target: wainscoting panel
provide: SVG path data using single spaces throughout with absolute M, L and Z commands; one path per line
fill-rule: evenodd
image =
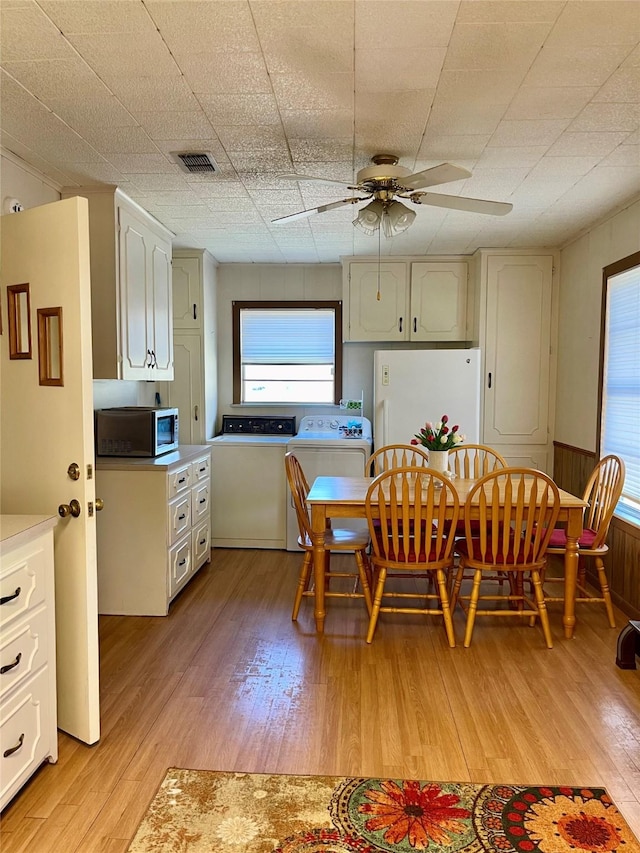
M 608 540 L 609 552 L 604 560 L 613 599 L 616 605 L 632 618 L 636 619 L 640 618 L 640 529 L 619 519 L 614 517 L 609 530 Z M 597 454 L 554 441 L 554 479 L 559 487 L 576 495 L 582 494 L 591 473 L 597 462 Z M 590 564 L 587 564 L 587 573 L 592 583 L 597 584 L 596 576 Z

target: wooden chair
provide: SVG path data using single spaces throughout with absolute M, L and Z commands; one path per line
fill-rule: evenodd
M 384 472 L 395 468 L 413 466 L 428 466 L 428 451 L 420 446 L 395 444 L 381 447 L 371 455 L 365 464 L 366 475 L 375 477 Z
M 371 644 L 380 612 L 442 615 L 449 647 L 456 646 L 448 592 L 448 575 L 453 565 L 454 530 L 459 516 L 459 498 L 450 480 L 437 472 L 420 465 L 402 467 L 384 472 L 374 479 L 366 494 L 365 509 L 372 541 L 373 603 L 366 641 Z M 435 580 L 435 587 L 429 586 L 425 592 L 397 590 L 386 591 L 386 580 L 393 577 Z M 403 602 L 414 599 L 421 600 L 422 606 L 402 606 L 383 603 L 387 601 Z M 448 508 L 452 523 L 445 526 L 445 514 Z
M 465 539 L 456 543 L 456 551 L 460 558 L 452 594 L 452 610 L 458 601 L 467 614 L 464 643 L 465 649 L 470 646 L 476 616 L 512 616 L 520 619 L 528 617 L 532 626 L 539 615 L 547 648 L 553 646 L 542 585 L 541 574 L 545 566 L 545 552 L 559 514 L 560 500 L 558 488 L 548 476 L 533 469 L 508 467 L 488 474 L 476 483 L 468 494 L 464 509 Z M 484 574 L 501 572 L 507 572 L 511 587 L 510 595 L 480 594 Z M 473 580 L 470 595 L 461 595 L 461 586 L 465 572 L 473 569 Z M 501 601 L 509 606 L 500 609 L 478 609 L 478 603 L 483 601 Z M 525 573 L 530 577 L 534 601 L 525 592 Z M 474 512 L 479 518 L 479 528 L 474 529 L 470 516 Z
M 368 533 L 334 528 L 328 524 L 325 534 L 325 597 L 360 598 L 364 597 L 368 613 L 372 610 L 370 586 L 370 568 L 367 552 L 369 545 Z M 313 565 L 313 552 L 312 533 L 308 507 L 306 501 L 309 490 L 309 486 L 299 461 L 292 452 L 287 452 L 285 456 L 285 466 L 288 482 L 297 516 L 299 531 L 298 546 L 304 550 L 304 557 L 298 581 L 292 614 L 292 621 L 297 620 L 302 598 L 306 596 L 314 597 L 314 589 L 310 582 Z M 357 572 L 331 572 L 330 557 L 332 551 L 354 551 Z M 350 591 L 330 590 L 330 582 L 331 578 L 353 578 L 354 584 Z M 363 592 L 356 592 L 358 581 Z
M 451 449 L 449 453 L 449 465 L 453 475 L 457 478 L 470 479 L 477 479 L 493 471 L 507 467 L 507 462 L 501 454 L 486 445 L 476 444 L 463 444 Z M 465 531 L 464 520 L 459 520 L 455 535 L 459 537 L 465 537 Z M 473 528 L 478 529 L 478 522 L 474 520 L 471 524 Z M 497 577 L 501 582 L 504 578 L 500 572 Z
M 454 477 L 468 479 L 477 479 L 497 469 L 507 467 L 507 463 L 500 453 L 486 445 L 478 444 L 469 444 L 463 443 L 449 450 L 449 464 Z
M 578 542 L 579 567 L 576 590 L 579 595 L 575 598 L 575 602 L 604 603 L 611 628 L 616 627 L 611 597 L 603 560 L 603 556 L 608 552 L 608 546 L 605 541 L 613 514 L 622 491 L 625 477 L 625 466 L 623 460 L 613 454 L 602 458 L 593 471 L 585 488 L 583 498 L 588 504 L 585 514 L 583 530 Z M 591 595 L 586 586 L 586 558 L 594 558 L 601 594 L 597 596 Z M 566 550 L 566 531 L 560 528 L 553 531 L 547 550 L 549 554 L 564 555 Z M 554 583 L 564 583 L 564 578 L 550 577 L 544 573 L 543 584 Z M 564 601 L 562 597 L 545 596 L 548 601 Z

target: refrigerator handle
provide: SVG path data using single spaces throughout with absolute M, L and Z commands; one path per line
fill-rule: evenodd
M 490 389 L 492 385 L 492 375 L 490 371 L 488 374 L 488 388 Z
M 382 404 L 382 442 L 379 446 L 381 447 L 387 445 L 387 437 L 389 433 L 389 405 L 390 401 L 387 399 L 385 399 Z

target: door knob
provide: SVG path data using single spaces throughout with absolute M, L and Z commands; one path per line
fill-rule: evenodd
M 64 518 L 70 515 L 76 518 L 80 516 L 81 512 L 81 507 L 79 503 L 76 499 L 72 499 L 69 504 L 63 504 L 59 505 L 58 509 L 58 513 L 60 517 Z
M 67 473 L 70 479 L 76 481 L 80 478 L 81 474 L 79 465 L 75 462 L 70 464 L 67 470 Z
M 104 507 L 104 503 L 103 499 L 99 498 L 95 498 L 95 510 L 97 511 L 101 511 Z

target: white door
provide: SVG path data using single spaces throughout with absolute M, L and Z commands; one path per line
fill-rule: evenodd
M 95 501 L 88 201 L 78 196 L 0 218 L 1 240 L 3 333 L 0 339 L 2 379 L 1 401 L 0 506 L 5 514 L 58 514 L 59 505 L 78 501 L 80 516 L 60 518 L 54 532 L 57 664 L 58 726 L 89 745 L 97 741 L 100 734 L 99 699 L 99 660 L 95 516 L 89 516 Z M 55 307 L 62 308 L 62 386 L 39 385 L 39 345 L 37 309 Z M 31 358 L 10 359 L 6 291 L 7 285 L 29 284 L 30 310 Z M 70 463 L 78 464 L 80 475 L 76 481 L 67 474 Z

